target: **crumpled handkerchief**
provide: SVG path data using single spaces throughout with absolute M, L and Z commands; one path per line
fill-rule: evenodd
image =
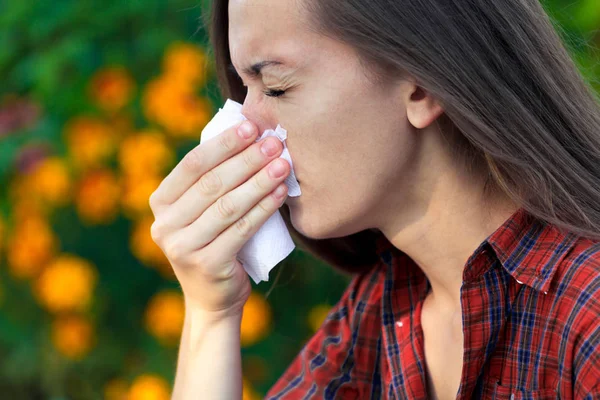
M 261 281 L 268 281 L 270 271 L 293 251 L 295 245 L 284 222 L 280 212 L 276 211 L 243 246 L 237 257 L 249 275 L 257 284 Z M 200 143 L 213 138 L 232 126 L 248 118 L 241 114 L 242 105 L 228 98 L 224 105 L 209 122 L 202 131 Z M 286 145 L 287 131 L 277 124 L 276 130 L 267 129 L 255 140 L 258 141 L 269 136 L 277 137 L 284 144 L 284 149 L 280 157 L 285 159 L 291 164 L 291 173 L 284 181 L 288 187 L 288 196 L 295 197 L 301 195 L 301 190 L 294 173 L 292 160 Z

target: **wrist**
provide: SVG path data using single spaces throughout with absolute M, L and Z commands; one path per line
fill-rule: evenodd
M 234 323 L 241 323 L 241 321 L 243 310 L 243 305 L 220 310 L 207 310 L 194 304 L 193 302 L 185 300 L 185 309 L 186 317 L 197 323 L 215 324 L 231 322 Z

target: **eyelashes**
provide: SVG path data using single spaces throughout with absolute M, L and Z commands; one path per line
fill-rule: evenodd
M 287 92 L 284 90 L 268 89 L 263 91 L 264 94 L 269 97 L 280 97 L 282 96 Z M 244 84 L 242 85 L 246 88 L 248 88 L 248 86 Z
M 274 90 L 270 89 L 262 92 L 269 97 L 279 97 L 284 95 L 286 91 L 282 90 Z

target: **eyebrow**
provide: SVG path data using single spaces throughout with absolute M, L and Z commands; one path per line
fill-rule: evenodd
M 250 77 L 254 78 L 259 76 L 264 68 L 271 66 L 276 66 L 283 65 L 283 62 L 275 60 L 266 60 L 254 64 L 249 67 L 243 68 L 242 73 Z M 229 70 L 241 79 L 233 64 L 234 63 L 230 63 L 228 67 Z

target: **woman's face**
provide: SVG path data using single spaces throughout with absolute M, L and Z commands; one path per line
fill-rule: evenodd
M 260 132 L 281 125 L 288 133 L 287 144 L 302 191 L 302 196 L 287 199 L 293 225 L 303 235 L 313 238 L 339 237 L 384 224 L 390 212 L 408 202 L 417 176 L 414 164 L 421 163 L 418 136 L 413 134 L 407 116 L 405 100 L 414 86 L 409 81 L 377 86 L 366 77 L 353 48 L 309 30 L 307 18 L 293 0 L 229 0 L 229 44 L 232 63 L 248 88 L 242 111 L 246 117 L 257 124 Z M 277 60 L 281 65 L 267 65 L 256 78 L 247 75 L 242 71 L 256 63 Z M 280 97 L 270 97 L 265 94 L 266 90 L 285 91 Z

